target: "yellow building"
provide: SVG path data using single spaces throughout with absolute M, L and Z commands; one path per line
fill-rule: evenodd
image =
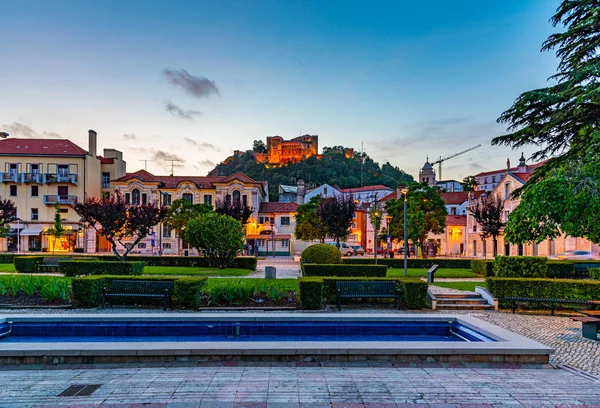
M 266 182 L 257 182 L 241 172 L 235 173 L 229 176 L 156 176 L 145 170 L 139 170 L 112 181 L 111 186 L 113 191 L 119 191 L 129 203 L 136 204 L 151 202 L 156 202 L 162 206 L 169 206 L 174 201 L 180 199 L 186 199 L 192 203 L 215 206 L 218 201 L 224 200 L 228 197 L 234 202 L 251 207 L 253 213 L 247 224 L 247 234 L 257 232 L 249 230 L 257 225 L 259 209 L 262 202 L 268 202 L 268 187 Z M 154 230 L 154 237 L 150 236 L 143 239 L 131 253 L 150 254 L 156 253 L 160 250 L 165 254 L 179 254 L 187 251 L 189 255 L 195 251 L 179 238 L 176 232 L 171 230 L 165 225 L 159 224 Z M 113 250 L 107 242 L 101 238 L 96 241 L 95 245 L 98 252 L 107 252 Z
M 11 230 L 8 236 L 1 240 L 0 249 L 4 251 L 42 251 L 69 252 L 79 248 L 86 252 L 94 252 L 94 248 L 88 246 L 89 239 L 82 229 L 78 215 L 68 206 L 89 197 L 99 197 L 103 189 L 106 175 L 109 185 L 111 177 L 119 177 L 125 174 L 125 163 L 122 159 L 122 153 L 113 149 L 105 149 L 105 157 L 97 156 L 97 133 L 91 129 L 88 134 L 89 142 L 88 151 L 65 139 L 22 139 L 10 138 L 0 140 L 0 169 L 4 169 L 0 176 L 0 197 L 9 199 L 15 203 L 19 220 L 11 224 Z M 67 232 L 64 237 L 56 239 L 47 232 L 54 225 L 55 203 L 59 206 L 62 220 Z

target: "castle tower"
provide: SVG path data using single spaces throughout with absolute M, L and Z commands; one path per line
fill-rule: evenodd
M 521 157 L 519 160 L 519 165 L 518 165 L 516 173 L 527 173 L 528 171 L 527 165 L 526 164 L 526 160 L 523 153 L 522 153 Z
M 432 186 L 436 184 L 435 176 L 435 172 L 432 166 L 427 159 L 427 160 L 423 167 L 419 172 L 419 182 L 424 183 L 422 182 L 426 182 L 431 186 Z

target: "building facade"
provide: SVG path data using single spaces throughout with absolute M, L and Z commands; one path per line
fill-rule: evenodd
M 97 154 L 97 133 L 91 129 L 88 133 L 89 146 L 87 151 L 69 140 L 63 139 L 18 139 L 12 138 L 0 140 L 0 168 L 4 170 L 1 174 L 0 197 L 8 199 L 15 203 L 19 220 L 11 224 L 11 230 L 6 238 L 1 239 L 1 250 L 6 251 L 36 251 L 71 252 L 77 248 L 86 252 L 93 252 L 93 248 L 88 247 L 88 236 L 90 232 L 84 230 L 78 216 L 69 206 L 90 197 L 99 197 L 104 187 L 103 173 L 116 177 L 125 174 L 125 163 L 122 159 L 122 153 L 113 149 L 104 150 L 106 158 Z M 57 205 L 67 234 L 57 239 L 48 233 L 53 226 Z
M 312 156 L 318 155 L 318 135 L 310 135 L 306 134 L 289 140 L 285 140 L 280 136 L 273 136 L 267 137 L 267 153 L 258 153 L 255 155 L 257 163 L 266 163 L 275 166 L 279 166 L 304 160 Z
M 248 243 L 248 249 L 249 253 L 259 256 L 289 256 L 296 252 L 294 247 L 295 245 L 294 233 L 296 223 L 295 216 L 297 212 L 298 204 L 293 202 L 261 202 L 259 208 L 257 221 L 252 223 L 248 226 L 246 239 Z
M 528 165 L 526 164 L 526 160 L 522 152 L 518 167 L 510 167 L 510 159 L 507 159 L 506 168 L 485 172 L 479 173 L 475 175 L 476 185 L 475 189 L 478 191 L 490 192 L 495 189 L 507 172 L 510 172 L 514 174 L 530 174 L 534 172 L 534 170 L 544 164 L 544 162 Z

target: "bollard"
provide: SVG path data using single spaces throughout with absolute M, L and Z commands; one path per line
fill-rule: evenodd
M 266 266 L 265 269 L 265 279 L 276 279 L 276 268 L 271 266 Z
M 434 276 L 435 272 L 439 269 L 439 265 L 435 264 L 427 271 L 427 284 L 434 283 Z

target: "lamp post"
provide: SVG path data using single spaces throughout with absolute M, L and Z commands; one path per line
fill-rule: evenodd
M 407 236 L 407 195 L 409 191 L 407 188 L 405 188 L 401 190 L 401 191 L 404 196 L 404 225 L 403 229 L 404 237 L 404 276 L 408 276 L 407 269 L 407 255 L 408 249 Z
M 390 229 L 390 224 L 392 217 L 388 215 L 386 216 L 387 234 L 387 242 L 388 246 L 387 250 L 388 254 L 388 257 L 390 257 L 390 253 L 393 253 L 393 249 L 391 252 L 390 250 L 392 246 L 391 244 Z

